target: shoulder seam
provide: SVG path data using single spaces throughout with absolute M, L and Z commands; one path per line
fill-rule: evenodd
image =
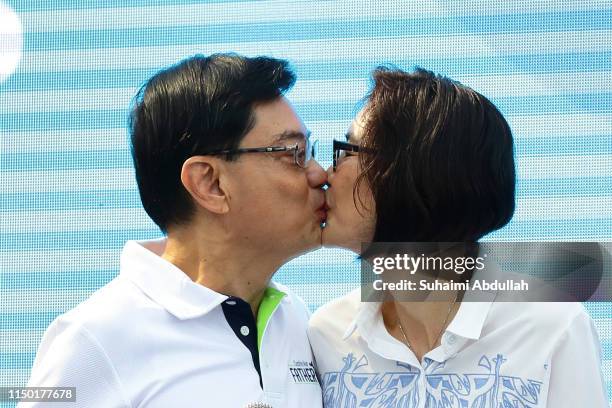
M 95 337 L 83 324 L 79 324 L 77 328 L 79 332 L 91 342 L 100 352 L 106 361 L 111 370 L 113 376 L 115 381 L 118 385 L 121 393 L 121 397 L 128 407 L 132 407 L 131 401 L 126 398 L 126 394 L 121 382 L 117 371 L 114 365 L 106 352 L 103 347 L 100 343 Z
M 551 351 L 551 354 L 555 352 L 557 349 L 562 340 L 566 338 L 569 332 L 570 327 L 574 324 L 574 323 L 581 315 L 586 314 L 588 315 L 584 309 L 580 308 L 576 313 L 574 316 L 572 316 L 565 328 L 561 331 L 561 334 L 554 344 Z

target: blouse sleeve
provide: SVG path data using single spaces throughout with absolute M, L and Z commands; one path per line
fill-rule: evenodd
M 549 386 L 547 408 L 571 408 L 582 407 L 605 408 L 610 407 L 601 370 L 601 348 L 599 338 L 591 318 L 583 309 L 573 320 L 555 346 L 551 360 L 551 370 Z

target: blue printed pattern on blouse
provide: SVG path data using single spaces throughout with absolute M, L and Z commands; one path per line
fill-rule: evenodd
M 421 372 L 407 364 L 397 362 L 397 370 L 383 373 L 362 373 L 360 369 L 369 365 L 366 355 L 358 359 L 351 353 L 343 358 L 344 366 L 340 371 L 324 373 L 322 383 L 325 408 L 416 408 L 423 397 L 427 408 L 537 408 L 542 382 L 510 376 L 500 375 L 500 367 L 507 360 L 499 354 L 491 358 L 483 355 L 477 365 L 487 371 L 473 374 L 434 373 L 446 365 L 429 359 L 425 360 L 425 370 L 432 374 L 426 374 L 426 396 L 421 396 L 417 385 Z

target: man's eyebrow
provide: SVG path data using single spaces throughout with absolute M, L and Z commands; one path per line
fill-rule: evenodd
M 284 131 L 276 136 L 274 143 L 290 140 L 297 139 L 309 139 L 311 134 L 311 131 L 307 131 L 307 133 L 305 134 L 299 131 Z
M 352 131 L 348 131 L 345 135 L 345 138 L 348 143 L 352 137 L 353 137 L 353 135 Z

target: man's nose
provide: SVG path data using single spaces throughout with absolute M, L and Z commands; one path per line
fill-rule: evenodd
M 327 183 L 327 174 L 323 168 L 319 164 L 319 163 L 314 160 L 310 160 L 307 166 L 306 170 L 306 174 L 309 186 L 313 188 L 317 188 L 322 186 Z

